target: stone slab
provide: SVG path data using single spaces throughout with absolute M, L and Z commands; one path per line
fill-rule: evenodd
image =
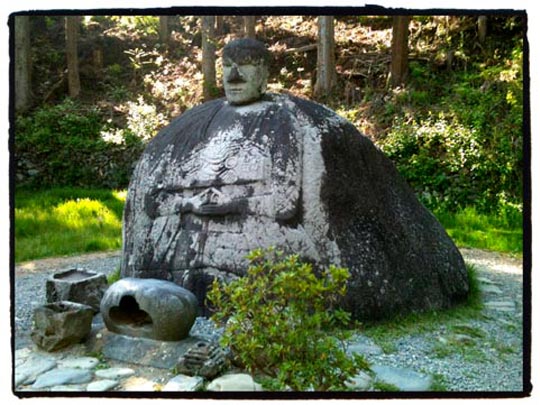
M 100 380 L 94 381 L 89 384 L 88 385 L 86 390 L 89 391 L 99 392 L 108 391 L 117 386 L 118 385 L 118 381 L 109 379 L 102 379 L 104 380 Z
M 92 369 L 99 364 L 99 360 L 94 357 L 88 357 L 83 357 L 68 358 L 57 361 L 59 368 L 65 368 L 86 369 Z
M 203 386 L 204 380 L 201 376 L 188 376 L 180 374 L 176 376 L 167 382 L 162 391 L 190 392 L 197 391 Z
M 136 374 L 134 370 L 130 368 L 123 368 L 115 367 L 113 368 L 103 369 L 95 371 L 95 375 L 100 378 L 109 379 L 115 379 L 124 378 Z
M 65 385 L 87 383 L 91 381 L 93 377 L 93 372 L 82 369 L 69 369 L 55 369 L 40 375 L 32 386 L 32 388 L 37 389 L 48 388 L 56 386 Z
M 57 363 L 54 359 L 38 355 L 30 355 L 22 365 L 16 367 L 15 374 L 15 384 L 16 386 L 33 383 L 39 375 L 44 373 L 56 367 Z
M 165 369 L 171 369 L 176 365 L 179 358 L 186 353 L 189 348 L 202 340 L 193 337 L 189 337 L 183 340 L 174 342 L 159 341 L 145 338 L 120 335 L 104 330 L 102 333 L 102 353 L 107 358 L 124 362 Z
M 401 391 L 425 391 L 429 390 L 432 384 L 433 380 L 430 375 L 421 374 L 410 369 L 404 368 L 400 368 L 382 365 L 375 365 L 370 368 L 376 375 L 376 379 L 395 386 Z

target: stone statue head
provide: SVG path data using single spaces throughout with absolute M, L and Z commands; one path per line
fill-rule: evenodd
M 268 66 L 270 58 L 270 52 L 265 48 L 264 44 L 254 39 L 245 38 L 229 42 L 223 49 L 223 83 L 227 100 L 230 104 L 237 105 L 249 104 L 260 99 L 265 94 L 268 75 Z

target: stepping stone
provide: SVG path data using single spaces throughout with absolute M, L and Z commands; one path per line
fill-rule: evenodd
M 487 278 L 483 277 L 477 277 L 477 281 L 483 284 L 498 285 L 500 285 L 500 283 L 495 282 Z
M 54 369 L 43 374 L 38 377 L 32 387 L 32 388 L 36 389 L 52 387 L 61 385 L 76 384 L 87 383 L 91 381 L 93 377 L 93 373 L 91 371 L 82 369 Z
M 59 386 L 54 386 L 50 388 L 49 387 L 49 391 L 54 392 L 82 392 L 86 391 L 86 386 L 84 385 L 57 385 Z
M 220 377 L 212 381 L 207 387 L 208 391 L 222 392 L 227 391 L 263 391 L 262 386 L 254 381 L 250 375 L 246 374 L 229 374 Z
M 118 381 L 109 379 L 102 379 L 104 380 L 99 380 L 91 382 L 87 387 L 86 391 L 92 391 L 99 392 L 108 391 L 117 386 L 118 385 Z
M 15 385 L 17 386 L 25 384 L 29 384 L 34 383 L 38 376 L 56 367 L 57 363 L 54 359 L 35 354 L 28 357 L 26 361 L 21 365 L 16 367 L 15 374 Z
M 87 369 L 91 369 L 99 364 L 99 360 L 94 357 L 71 357 L 58 361 L 58 366 L 61 368 Z
M 186 391 L 191 392 L 196 391 L 202 387 L 204 382 L 203 378 L 199 376 L 194 376 L 178 375 L 173 378 L 169 380 L 163 389 L 163 391 Z
M 366 391 L 371 387 L 372 383 L 372 378 L 366 372 L 360 371 L 359 373 L 345 382 L 346 387 L 355 391 Z
M 95 373 L 96 376 L 100 378 L 107 379 L 115 379 L 127 377 L 131 376 L 136 373 L 133 369 L 127 368 L 107 368 L 109 369 L 105 369 L 97 370 Z
M 410 369 L 379 365 L 375 365 L 370 368 L 376 375 L 376 379 L 397 387 L 401 391 L 429 391 L 433 381 L 432 376 L 421 374 Z
M 484 305 L 487 308 L 502 312 L 514 312 L 516 308 L 514 302 L 512 301 L 491 301 L 489 302 L 485 302 Z
M 485 284 L 487 285 L 480 285 L 480 290 L 485 293 L 502 294 L 503 292 L 501 289 L 494 285 L 490 284 Z
M 25 347 L 26 348 L 19 349 L 15 351 L 15 367 L 17 367 L 23 364 L 29 357 L 32 353 L 32 352 L 29 348 Z
M 357 335 L 352 338 L 348 343 L 347 352 L 349 354 L 356 353 L 362 355 L 379 355 L 384 353 L 381 347 L 377 345 L 370 339 L 365 336 Z

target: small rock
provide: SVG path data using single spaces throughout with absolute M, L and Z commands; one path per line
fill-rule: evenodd
M 372 378 L 366 372 L 360 371 L 359 373 L 344 383 L 350 389 L 357 391 L 366 391 L 371 387 L 372 383 Z
M 68 358 L 58 361 L 58 366 L 61 368 L 88 369 L 92 369 L 99 364 L 99 360 L 94 357 L 77 357 L 73 358 Z
M 210 391 L 222 392 L 225 391 L 263 391 L 262 386 L 254 381 L 250 375 L 246 374 L 229 374 L 220 377 L 214 380 L 207 386 L 207 390 Z
M 381 365 L 375 365 L 370 368 L 376 373 L 376 379 L 395 386 L 401 391 L 425 391 L 429 390 L 432 384 L 433 380 L 431 376 L 418 373 L 412 370 L 404 368 L 399 368 Z
M 24 384 L 29 384 L 34 382 L 38 376 L 52 369 L 57 365 L 56 361 L 51 358 L 38 355 L 31 355 L 22 365 L 17 367 L 15 371 L 15 385 L 18 386 Z
M 203 378 L 199 376 L 194 376 L 178 375 L 173 378 L 167 382 L 162 391 L 186 391 L 191 392 L 196 391 L 201 388 L 204 382 Z
M 91 382 L 87 387 L 86 391 L 94 391 L 99 392 L 108 391 L 118 385 L 118 381 L 109 379 L 102 379 L 104 380 L 99 380 Z
M 109 369 L 105 369 L 97 370 L 95 373 L 96 376 L 100 378 L 107 379 L 116 379 L 126 377 L 133 375 L 135 371 L 129 368 L 107 368 Z
M 32 387 L 36 389 L 56 386 L 61 385 L 76 384 L 87 383 L 91 381 L 93 377 L 93 373 L 91 371 L 82 369 L 54 369 L 43 374 L 38 377 Z

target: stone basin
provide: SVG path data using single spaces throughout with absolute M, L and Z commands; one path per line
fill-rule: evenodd
M 55 273 L 46 280 L 46 296 L 47 302 L 66 301 L 76 302 L 91 306 L 95 312 L 99 312 L 100 303 L 104 293 L 108 286 L 107 279 L 104 274 L 77 268 L 63 270 Z
M 178 341 L 187 337 L 197 315 L 197 299 L 191 292 L 169 281 L 153 279 L 126 278 L 120 280 L 109 287 L 101 302 L 101 312 L 106 327 L 111 331 L 122 335 L 168 341 Z
M 54 351 L 82 341 L 89 334 L 94 313 L 92 307 L 80 303 L 65 301 L 59 301 L 37 307 L 34 311 L 34 325 L 31 335 L 32 339 L 37 346 L 46 351 Z

